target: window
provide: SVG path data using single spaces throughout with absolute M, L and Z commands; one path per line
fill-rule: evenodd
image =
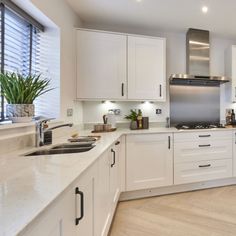
M 40 43 L 40 34 L 44 29 L 42 25 L 41 25 L 29 15 L 9 0 L 1 0 L 0 3 L 0 66 L 1 72 L 7 71 L 20 73 L 24 75 L 39 73 L 39 55 L 40 51 L 39 47 Z M 0 121 L 5 120 L 5 108 L 6 102 L 2 96 L 0 99 Z

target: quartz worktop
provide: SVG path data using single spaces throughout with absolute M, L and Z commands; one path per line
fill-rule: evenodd
M 189 131 L 180 131 L 174 128 L 151 128 L 147 130 L 138 130 L 132 131 L 128 129 L 119 129 L 114 132 L 98 134 L 102 137 L 96 143 L 96 147 L 87 152 L 82 153 L 36 156 L 25 156 L 23 155 L 35 150 L 35 148 L 28 148 L 10 153 L 4 154 L 0 156 L 0 236 L 10 236 L 19 234 L 31 222 L 50 204 L 61 194 L 72 185 L 75 180 L 90 166 L 96 161 L 101 154 L 121 136 L 127 134 L 164 133 L 187 132 Z M 55 139 L 53 145 L 66 142 L 69 136 Z M 91 131 L 82 131 L 79 135 L 91 135 Z M 223 130 L 221 129 L 209 129 L 212 130 Z M 49 147 L 41 147 L 41 149 Z

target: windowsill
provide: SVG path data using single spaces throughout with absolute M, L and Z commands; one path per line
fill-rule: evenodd
M 35 122 L 33 120 L 32 122 L 24 123 L 7 123 L 3 124 L 5 123 L 0 124 L 0 131 L 3 130 L 11 129 L 26 128 L 35 126 Z M 61 123 L 64 121 L 60 120 L 53 120 L 48 123 L 50 124 L 54 124 Z

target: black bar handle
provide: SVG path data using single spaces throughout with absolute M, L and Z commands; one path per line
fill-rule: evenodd
M 116 154 L 114 150 L 112 148 L 111 151 L 113 154 L 113 164 L 112 162 L 111 167 L 113 167 L 115 165 L 116 161 Z
M 120 143 L 120 141 L 118 141 L 114 144 L 117 145 L 121 144 Z
M 211 164 L 206 164 L 208 165 L 199 165 L 199 168 L 202 168 L 211 167 Z
M 80 217 L 76 218 L 75 220 L 75 224 L 78 225 L 80 220 L 82 220 L 84 216 L 84 193 L 81 191 L 80 191 L 78 187 L 76 187 L 75 192 L 76 195 L 80 195 Z
M 160 83 L 159 88 L 159 94 L 161 98 L 162 96 L 162 85 Z
M 211 137 L 210 133 L 209 135 L 199 135 L 200 138 L 205 137 Z
M 212 145 L 208 144 L 206 145 L 199 145 L 199 147 L 210 147 Z
M 123 82 L 121 88 L 122 92 L 121 90 L 122 96 L 123 98 L 124 94 L 124 84 Z
M 170 136 L 168 136 L 168 149 L 172 148 L 171 147 L 171 143 Z

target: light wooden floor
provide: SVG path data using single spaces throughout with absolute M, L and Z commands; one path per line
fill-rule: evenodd
M 112 236 L 236 236 L 236 186 L 228 186 L 230 187 L 225 187 L 198 191 L 164 196 L 124 202 L 119 204 L 117 210 L 111 230 L 109 235 Z

